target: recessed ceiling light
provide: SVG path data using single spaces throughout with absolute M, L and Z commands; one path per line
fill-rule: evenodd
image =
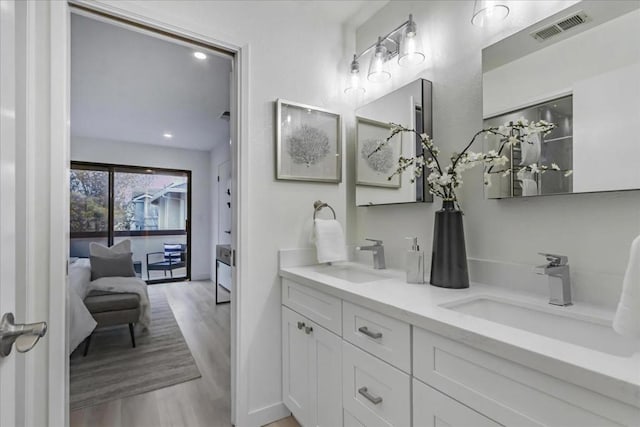
M 193 53 L 193 55 L 194 57 L 200 60 L 203 60 L 207 58 L 207 55 L 205 53 L 198 51 L 197 51 Z
M 167 139 L 171 139 L 173 136 L 174 135 L 168 132 L 164 132 L 166 133 L 163 133 L 163 137 Z

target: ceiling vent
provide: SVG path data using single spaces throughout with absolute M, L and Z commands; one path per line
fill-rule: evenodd
M 229 121 L 230 119 L 230 112 L 228 111 L 224 111 L 224 112 L 220 114 L 219 118 L 224 120 Z
M 584 11 L 581 11 L 563 18 L 549 25 L 530 33 L 532 37 L 541 42 L 575 27 L 590 21 L 592 20 Z

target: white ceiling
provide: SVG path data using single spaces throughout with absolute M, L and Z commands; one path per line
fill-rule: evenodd
M 231 58 L 209 52 L 206 60 L 200 61 L 193 57 L 194 50 L 204 51 L 96 20 L 73 14 L 71 24 L 71 135 L 200 150 L 210 150 L 218 144 L 229 142 L 229 122 L 219 118 L 221 112 L 229 110 Z M 167 131 L 174 137 L 168 140 L 162 136 Z

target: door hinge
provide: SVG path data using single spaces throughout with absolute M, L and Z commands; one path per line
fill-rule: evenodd
M 220 176 L 217 176 L 217 180 L 219 183 L 220 179 Z
M 232 266 L 235 267 L 236 265 L 236 253 L 235 249 L 233 250 L 232 251 L 232 260 L 231 258 Z

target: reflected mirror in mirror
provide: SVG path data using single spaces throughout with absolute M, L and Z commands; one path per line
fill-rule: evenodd
M 576 193 L 640 189 L 640 169 L 636 164 L 640 154 L 640 144 L 636 130 L 640 125 L 640 51 L 640 2 L 612 1 L 593 2 L 582 1 L 484 49 L 482 53 L 483 63 L 483 113 L 485 128 L 524 118 L 530 121 L 547 120 L 558 126 L 551 134 L 529 139 L 526 143 L 507 147 L 504 154 L 510 159 L 510 174 L 491 174 L 490 184 L 484 188 L 487 198 L 503 198 Z M 488 149 L 501 147 L 498 138 L 487 138 Z M 537 167 L 546 171 L 530 171 Z M 528 171 L 520 170 L 529 165 Z
M 399 156 L 412 157 L 423 152 L 420 140 L 415 134 L 404 133 L 398 135 L 381 150 L 375 152 L 376 148 L 390 135 L 390 123 L 396 123 L 432 136 L 432 85 L 430 81 L 419 79 L 368 104 L 356 109 L 356 135 L 355 140 L 356 156 L 355 160 L 356 174 L 356 206 L 366 206 L 390 204 L 425 202 L 432 202 L 433 198 L 424 182 L 425 172 L 411 183 L 411 174 L 405 173 L 391 177 L 397 168 Z
M 485 127 L 495 127 L 524 118 L 530 122 L 537 122 L 541 120 L 556 124 L 555 128 L 547 134 L 532 133 L 525 137 L 523 142 L 517 141 L 512 144 L 505 144 L 507 138 L 491 135 L 486 139 L 487 149 L 499 151 L 510 160 L 503 168 L 492 168 L 488 171 L 490 183 L 485 186 L 485 193 L 490 198 L 527 197 L 530 196 L 569 193 L 573 192 L 573 97 L 570 95 L 534 106 L 485 120 Z M 539 167 L 547 170 L 543 173 L 533 172 Z M 503 174 L 509 168 L 511 173 Z

